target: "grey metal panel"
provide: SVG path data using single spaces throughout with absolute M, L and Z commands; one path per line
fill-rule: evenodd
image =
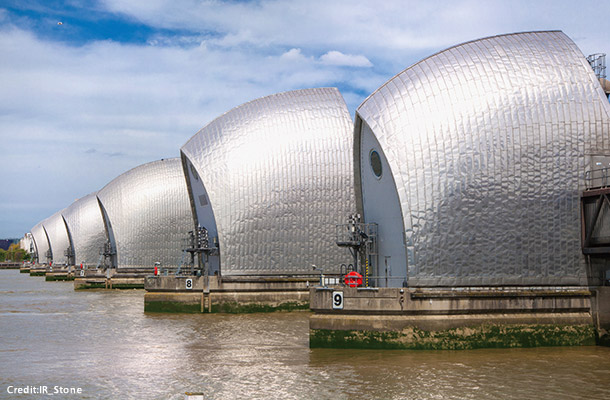
M 30 253 L 36 252 L 35 251 L 35 247 L 33 237 L 30 231 L 29 233 L 27 233 L 24 239 L 25 248 L 23 249 Z
M 209 201 L 209 196 L 198 175 L 195 168 L 182 152 L 182 162 L 185 173 L 188 191 L 194 216 L 194 227 L 201 227 L 207 229 L 208 239 L 208 246 L 214 246 L 217 242 L 218 236 L 217 225 L 215 220 L 213 208 Z M 218 252 L 214 253 L 204 258 L 207 270 L 209 274 L 218 274 L 220 271 L 220 258 Z
M 408 255 L 409 285 L 549 284 L 586 284 L 586 267 L 580 244 L 579 193 L 583 188 L 587 154 L 610 154 L 609 105 L 601 87 L 583 55 L 572 41 L 561 31 L 520 33 L 487 38 L 459 45 L 427 58 L 398 74 L 364 101 L 356 114 L 371 127 L 387 158 L 395 180 L 402 209 Z
M 118 268 L 153 268 L 155 262 L 160 262 L 165 266 L 179 266 L 181 259 L 183 245 L 182 241 L 193 228 L 193 222 L 181 161 L 177 158 L 170 158 L 145 164 L 128 171 L 116 178 L 99 191 L 97 196 L 107 213 L 116 243 Z
M 47 262 L 46 253 L 49 251 L 50 247 L 48 239 L 47 234 L 44 229 L 43 225 L 43 221 L 41 221 L 32 228 L 31 231 L 36 251 L 36 256 L 39 263 L 43 264 Z
M 221 269 L 222 275 L 312 273 L 312 264 L 325 267 L 326 271 L 338 270 L 339 264 L 351 261 L 347 251 L 335 246 L 335 224 L 342 223 L 354 208 L 352 158 L 353 126 L 343 98 L 335 87 L 300 90 L 272 95 L 242 105 L 224 114 L 203 128 L 182 147 L 182 151 L 188 161 L 194 165 L 208 195 L 214 214 L 219 236 Z
M 24 236 L 24 237 L 20 239 L 19 244 L 19 248 L 24 250 L 29 251 L 27 236 Z
M 66 222 L 74 253 L 74 262 L 78 265 L 82 264 L 86 267 L 94 267 L 98 265 L 100 255 L 100 251 L 106 241 L 106 236 L 105 229 L 98 201 L 96 196 L 97 192 L 94 192 L 77 200 L 63 211 L 62 214 Z
M 361 123 L 361 132 L 359 144 L 360 149 L 358 162 L 361 168 L 359 175 L 362 183 L 360 190 L 363 192 L 362 214 L 365 218 L 365 222 L 372 222 L 377 224 L 377 256 L 370 256 L 373 273 L 381 278 L 378 285 L 397 287 L 402 286 L 407 274 L 406 250 L 403 233 L 403 220 L 397 190 L 385 156 L 383 152 L 369 127 L 365 123 Z M 379 162 L 374 170 L 371 155 L 374 150 L 379 156 Z
M 52 253 L 53 258 L 52 260 L 54 265 L 67 265 L 67 257 L 65 256 L 65 252 L 70 246 L 67 229 L 63 218 L 61 214 L 63 210 L 57 212 L 45 220 L 42 223 L 47 234 Z

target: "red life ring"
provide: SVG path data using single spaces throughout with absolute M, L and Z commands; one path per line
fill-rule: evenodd
M 350 287 L 356 287 L 361 286 L 363 281 L 362 279 L 362 275 L 359 273 L 355 271 L 351 271 L 345 276 L 344 281 L 345 284 Z

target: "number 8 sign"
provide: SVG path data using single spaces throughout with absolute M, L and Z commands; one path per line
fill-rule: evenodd
M 332 294 L 332 308 L 335 309 L 343 309 L 343 292 L 341 291 L 333 291 Z
M 187 278 L 185 283 L 186 289 L 191 290 L 193 289 L 193 280 L 189 278 Z

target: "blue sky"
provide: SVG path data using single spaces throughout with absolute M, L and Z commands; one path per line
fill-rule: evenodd
M 604 2 L 459 0 L 453 1 L 337 1 L 321 0 L 295 1 L 101 0 L 97 1 L 67 0 L 14 1 L 0 0 L 0 170 L 4 173 L 0 190 L 0 238 L 20 237 L 41 220 L 72 203 L 76 199 L 97 190 L 128 169 L 158 159 L 179 156 L 179 148 L 202 127 L 221 114 L 245 102 L 274 93 L 303 88 L 334 86 L 340 89 L 352 114 L 365 97 L 401 70 L 427 56 L 461 42 L 497 34 L 534 30 L 561 29 L 576 42 L 585 55 L 597 52 L 610 52 L 610 39 L 603 15 L 609 15 L 610 5 Z

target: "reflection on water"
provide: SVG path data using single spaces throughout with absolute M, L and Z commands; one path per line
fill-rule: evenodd
M 308 398 L 465 399 L 518 399 L 529 398 L 552 399 L 610 399 L 610 348 L 594 347 L 456 351 L 397 351 L 308 349 L 308 313 L 290 313 L 230 315 L 143 314 L 143 291 L 73 291 L 72 283 L 49 282 L 11 270 L 0 272 L 0 398 L 8 398 L 7 386 L 45 385 L 83 388 L 83 395 L 70 395 L 65 398 L 127 398 L 182 399 L 184 391 L 202 391 L 210 398 Z

